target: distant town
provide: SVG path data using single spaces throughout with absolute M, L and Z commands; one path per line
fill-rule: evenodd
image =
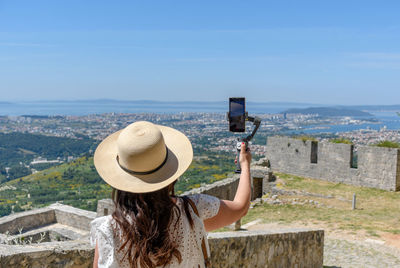
M 18 132 L 79 139 L 86 137 L 100 141 L 110 134 L 122 128 L 135 121 L 144 120 L 159 124 L 166 125 L 180 130 L 186 134 L 191 140 L 195 149 L 200 147 L 206 150 L 215 151 L 234 152 L 235 139 L 246 135 L 228 132 L 228 125 L 226 114 L 220 113 L 206 113 L 184 112 L 172 114 L 144 113 L 110 113 L 79 116 L 36 116 L 32 115 L 20 116 L 0 116 L 0 133 Z M 363 119 L 348 116 L 332 117 L 322 117 L 315 114 L 291 114 L 281 113 L 279 114 L 257 114 L 262 120 L 260 129 L 252 144 L 252 150 L 255 156 L 265 156 L 265 144 L 267 135 L 312 135 L 322 141 L 332 137 L 338 137 L 350 140 L 356 145 L 373 144 L 385 140 L 400 142 L 400 131 L 387 129 L 385 125 L 379 129 L 369 128 L 343 131 L 325 131 L 332 126 L 342 126 L 342 129 L 346 130 L 346 126 L 354 126 L 366 124 L 376 124 L 380 122 L 374 118 L 367 118 Z M 57 159 L 37 159 L 36 161 L 57 161 Z M 248 121 L 247 126 L 249 134 L 253 126 Z

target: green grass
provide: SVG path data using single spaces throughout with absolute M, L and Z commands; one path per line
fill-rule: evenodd
M 347 139 L 341 138 L 338 138 L 329 140 L 331 143 L 337 143 L 348 144 L 352 145 L 353 143 L 353 142 Z
M 277 185 L 280 188 L 288 190 L 298 190 L 309 193 L 319 194 L 330 198 L 315 197 L 313 196 L 295 195 L 279 196 L 278 198 L 282 200 L 305 199 L 318 201 L 323 206 L 317 207 L 314 205 L 293 205 L 289 204 L 277 205 L 270 205 L 266 203 L 257 206 L 249 211 L 242 221 L 245 223 L 261 218 L 264 223 L 280 223 L 285 224 L 296 223 L 305 224 L 309 223 L 322 224 L 332 229 L 342 230 L 350 232 L 357 232 L 361 231 L 370 236 L 379 236 L 379 232 L 389 232 L 395 234 L 400 234 L 400 192 L 390 192 L 377 189 L 347 185 L 339 183 L 335 183 L 279 173 L 276 173 L 279 179 Z M 351 201 L 354 193 L 356 193 L 357 199 L 357 203 L 356 210 L 352 210 L 352 205 Z
M 294 136 L 291 138 L 302 140 L 304 143 L 309 140 L 312 141 L 316 141 L 318 140 L 314 137 L 305 135 L 301 135 L 299 136 Z
M 382 141 L 376 144 L 373 145 L 379 147 L 394 148 L 400 148 L 400 143 L 394 142 L 389 141 L 385 140 L 386 141 Z

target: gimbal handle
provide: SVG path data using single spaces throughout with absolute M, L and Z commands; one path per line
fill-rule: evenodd
M 245 114 L 245 120 L 252 122 L 255 127 L 250 135 L 244 138 L 238 140 L 237 145 L 236 143 L 237 155 L 236 160 L 237 160 L 236 164 L 236 168 L 235 173 L 241 173 L 240 161 L 239 160 L 241 148 L 241 143 L 245 141 L 246 149 L 247 150 L 248 143 L 254 136 L 260 126 L 261 122 L 261 119 L 258 117 L 249 117 L 247 111 Z
M 261 119 L 258 117 L 251 117 L 247 115 L 247 112 L 246 114 L 246 120 L 252 122 L 255 127 L 250 135 L 245 138 L 245 142 L 246 140 L 247 142 L 251 140 L 254 136 L 260 126 L 261 122 Z

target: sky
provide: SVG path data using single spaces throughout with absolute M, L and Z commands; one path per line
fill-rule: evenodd
M 269 102 L 294 102 L 349 105 L 354 104 L 400 104 L 400 1 L 330 1 L 326 0 L 310 1 L 173 1 L 120 1 L 60 0 L 41 1 L 0 0 L 0 101 L 65 100 L 98 99 L 178 101 L 220 101 L 232 97 L 243 96 L 252 101 Z

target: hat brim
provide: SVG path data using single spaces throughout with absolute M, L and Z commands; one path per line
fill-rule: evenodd
M 166 126 L 156 125 L 161 131 L 163 135 L 165 143 L 168 149 L 168 157 L 165 163 L 160 169 L 153 173 L 146 175 L 133 175 L 123 170 L 119 165 L 117 161 L 117 140 L 122 130 L 116 132 L 110 135 L 99 144 L 94 155 L 94 164 L 100 177 L 108 184 L 117 189 L 134 193 L 143 193 L 156 191 L 165 187 L 175 181 L 185 172 L 192 162 L 193 156 L 193 151 L 192 146 L 189 140 L 182 132 Z

